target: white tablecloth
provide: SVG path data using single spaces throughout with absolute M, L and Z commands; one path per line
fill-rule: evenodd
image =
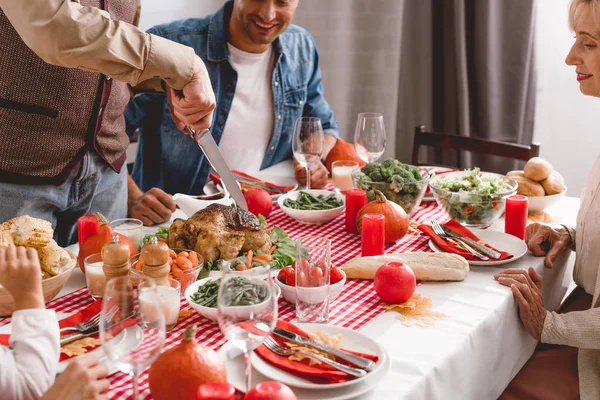
M 418 286 L 416 292 L 433 299 L 434 309 L 449 316 L 432 327 L 405 326 L 395 318 L 397 314 L 393 312 L 384 313 L 360 330 L 383 345 L 392 359 L 392 366 L 389 374 L 376 385 L 374 390 L 359 397 L 363 399 L 471 399 L 475 400 L 496 399 L 532 354 L 537 343 L 529 336 L 518 318 L 517 307 L 509 288 L 499 285 L 493 278 L 494 274 L 506 267 L 527 268 L 531 266 L 544 276 L 543 291 L 546 308 L 554 310 L 561 302 L 571 281 L 574 256 L 569 251 L 557 260 L 553 269 L 544 269 L 543 258 L 535 258 L 529 253 L 519 260 L 499 268 L 485 267 L 472 267 L 466 281 L 455 283 L 426 283 Z M 567 198 L 547 212 L 563 221 L 574 222 L 579 203 L 578 199 Z M 85 286 L 85 276 L 77 268 L 60 295 L 65 294 Z M 500 221 L 489 229 L 502 231 L 504 222 Z

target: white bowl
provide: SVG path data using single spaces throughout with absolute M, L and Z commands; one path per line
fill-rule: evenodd
M 214 200 L 202 200 L 198 199 L 194 196 L 178 193 L 173 196 L 173 200 L 177 205 L 188 217 L 192 217 L 196 212 L 201 210 L 207 207 L 212 204 L 220 204 L 230 206 L 233 204 L 233 200 L 230 196 L 228 192 L 226 192 L 222 198 Z
M 566 193 L 567 188 L 565 186 L 565 190 L 559 194 L 542 196 L 532 196 L 528 197 L 528 214 L 535 214 L 541 212 L 545 209 L 550 207 L 556 204 L 561 201 L 564 197 Z
M 281 195 L 277 201 L 279 206 L 285 214 L 299 222 L 305 224 L 324 224 L 335 218 L 342 213 L 345 207 L 345 197 L 332 191 L 324 190 L 301 190 L 307 192 L 316 196 L 321 195 L 327 196 L 334 193 L 337 199 L 341 201 L 343 205 L 336 208 L 325 210 L 298 210 L 287 207 L 283 205 L 284 201 L 287 199 L 295 200 L 299 197 L 300 191 L 294 191 Z
M 218 309 L 209 307 L 202 306 L 197 304 L 191 300 L 191 295 L 197 291 L 199 287 L 203 285 L 210 280 L 211 281 L 220 279 L 220 276 L 209 276 L 211 277 L 204 278 L 197 281 L 191 285 L 186 289 L 184 294 L 187 301 L 190 306 L 197 312 L 201 315 L 208 319 L 213 321 L 217 321 L 218 313 Z M 242 307 L 238 307 L 240 310 L 240 312 L 246 312 L 250 310 L 256 312 L 265 302 L 252 306 Z M 281 289 L 277 286 L 273 286 L 276 288 L 275 291 L 276 298 L 279 298 L 281 295 Z
M 326 292 L 325 287 L 301 287 L 297 289 L 307 296 L 307 303 L 312 304 L 316 304 L 323 301 L 326 296 Z M 296 302 L 296 287 L 282 283 L 279 279 L 275 279 L 276 284 L 280 287 L 283 298 L 289 303 L 295 306 Z M 335 284 L 331 284 L 329 288 L 329 301 L 332 302 L 339 296 L 343 289 L 346 281 L 346 274 L 342 269 L 343 279 Z

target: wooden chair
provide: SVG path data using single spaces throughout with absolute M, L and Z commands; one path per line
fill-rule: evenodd
M 483 154 L 498 156 L 516 160 L 526 161 L 539 155 L 539 149 L 540 145 L 536 143 L 529 145 L 525 145 L 503 142 L 499 142 L 476 138 L 466 137 L 449 134 L 425 131 L 425 126 L 417 126 L 415 128 L 412 158 L 412 165 L 419 165 L 419 153 L 421 146 L 428 146 L 441 149 L 466 151 Z

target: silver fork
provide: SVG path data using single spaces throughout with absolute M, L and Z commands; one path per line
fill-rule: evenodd
M 320 355 L 302 351 L 297 351 L 282 347 L 275 340 L 269 336 L 266 339 L 263 344 L 270 350 L 278 355 L 286 357 L 294 354 L 298 354 L 308 356 L 318 360 L 335 368 L 339 370 L 355 377 L 364 377 L 367 373 L 365 370 L 349 367 L 335 361 L 329 359 Z
M 61 333 L 67 331 L 71 330 L 75 330 L 82 333 L 93 329 L 98 326 L 100 321 L 101 313 L 99 313 L 94 316 L 88 320 L 70 327 L 61 328 L 60 331 Z
M 465 249 L 475 256 L 479 258 L 484 261 L 490 260 L 489 258 L 483 254 L 477 251 L 468 245 L 463 241 L 457 238 L 449 237 L 440 225 L 436 220 L 430 220 L 430 223 L 435 233 L 442 238 L 446 240 L 455 240 L 459 242 Z

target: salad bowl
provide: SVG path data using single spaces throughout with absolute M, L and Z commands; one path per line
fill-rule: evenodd
M 464 225 L 470 227 L 485 228 L 497 221 L 504 214 L 507 197 L 516 193 L 517 189 L 517 182 L 505 176 L 493 173 L 482 172 L 476 169 L 449 173 L 433 178 L 430 185 L 434 196 L 438 204 L 454 219 Z

